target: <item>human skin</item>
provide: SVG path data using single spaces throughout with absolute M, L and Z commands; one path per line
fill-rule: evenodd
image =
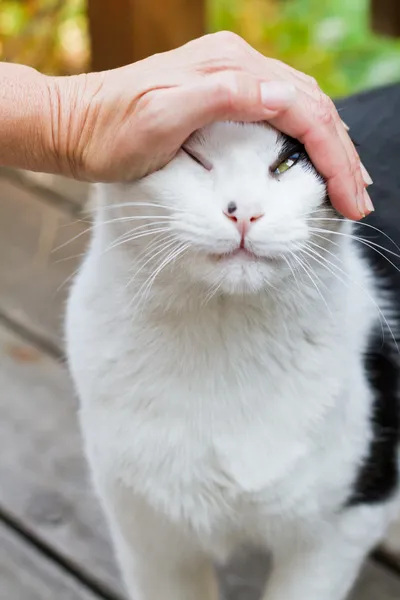
M 118 69 L 69 77 L 48 77 L 26 66 L 0 63 L 1 90 L 0 95 L 0 165 L 60 174 L 86 181 L 123 181 L 142 177 L 168 163 L 192 132 L 211 122 L 219 120 L 252 121 L 267 121 L 280 130 L 302 142 L 315 166 L 326 179 L 330 198 L 337 210 L 349 218 L 358 219 L 374 210 L 366 188 L 372 181 L 364 168 L 332 101 L 322 92 L 314 79 L 274 59 L 264 57 L 238 36 L 229 32 L 220 32 L 202 37 L 174 50 L 153 56 Z

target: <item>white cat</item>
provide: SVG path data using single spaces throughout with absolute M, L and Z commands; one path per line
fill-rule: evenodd
M 135 600 L 215 600 L 217 593 L 211 562 L 224 561 L 242 543 L 268 549 L 273 555 L 273 570 L 263 600 L 341 600 L 346 597 L 368 552 L 380 541 L 399 504 L 398 352 L 392 335 L 397 336 L 397 322 L 388 292 L 381 292 L 378 275 L 352 239 L 352 224 L 339 217 L 327 199 L 324 181 L 314 170 L 302 146 L 265 125 L 217 123 L 196 133 L 168 166 L 136 183 L 98 186 L 94 233 L 88 254 L 73 287 L 67 313 L 67 342 L 70 367 L 81 401 L 81 424 L 94 481 L 108 519 L 129 594 Z M 367 251 L 377 247 L 376 242 L 368 242 Z

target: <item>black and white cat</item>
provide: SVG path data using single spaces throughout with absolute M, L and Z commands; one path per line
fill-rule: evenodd
M 128 590 L 134 600 L 214 600 L 217 594 L 211 562 L 224 560 L 243 543 L 270 550 L 274 567 L 263 600 L 344 600 L 368 552 L 379 542 L 400 505 L 399 340 L 400 322 L 387 278 L 393 268 L 377 241 L 356 242 L 358 227 L 340 217 L 327 200 L 325 185 L 300 145 L 265 125 L 217 123 L 196 133 L 168 166 L 136 183 L 98 186 L 93 240 L 68 302 L 67 337 L 70 367 L 81 401 L 81 424 L 94 481 L 108 520 Z M 373 264 L 367 254 L 377 254 L 379 264 Z

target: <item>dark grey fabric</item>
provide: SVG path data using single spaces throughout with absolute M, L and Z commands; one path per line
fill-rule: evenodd
M 367 92 L 336 102 L 341 118 L 349 125 L 352 138 L 359 145 L 358 150 L 362 160 L 374 181 L 374 185 L 369 190 L 376 208 L 375 214 L 370 221 L 390 225 L 397 234 L 397 242 L 400 241 L 400 96 L 400 84 Z

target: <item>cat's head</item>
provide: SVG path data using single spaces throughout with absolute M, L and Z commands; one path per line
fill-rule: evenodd
M 325 235 L 314 231 L 323 228 L 332 230 L 338 227 L 338 215 L 327 199 L 325 183 L 315 170 L 301 145 L 264 124 L 216 123 L 196 132 L 165 168 L 137 182 L 108 187 L 107 202 L 114 205 L 108 216 L 123 218 L 119 222 L 121 240 L 131 245 L 133 254 L 142 273 L 167 274 L 205 285 L 207 289 L 228 293 L 257 292 L 269 286 L 276 286 L 292 275 L 293 270 L 301 271 L 326 244 Z

